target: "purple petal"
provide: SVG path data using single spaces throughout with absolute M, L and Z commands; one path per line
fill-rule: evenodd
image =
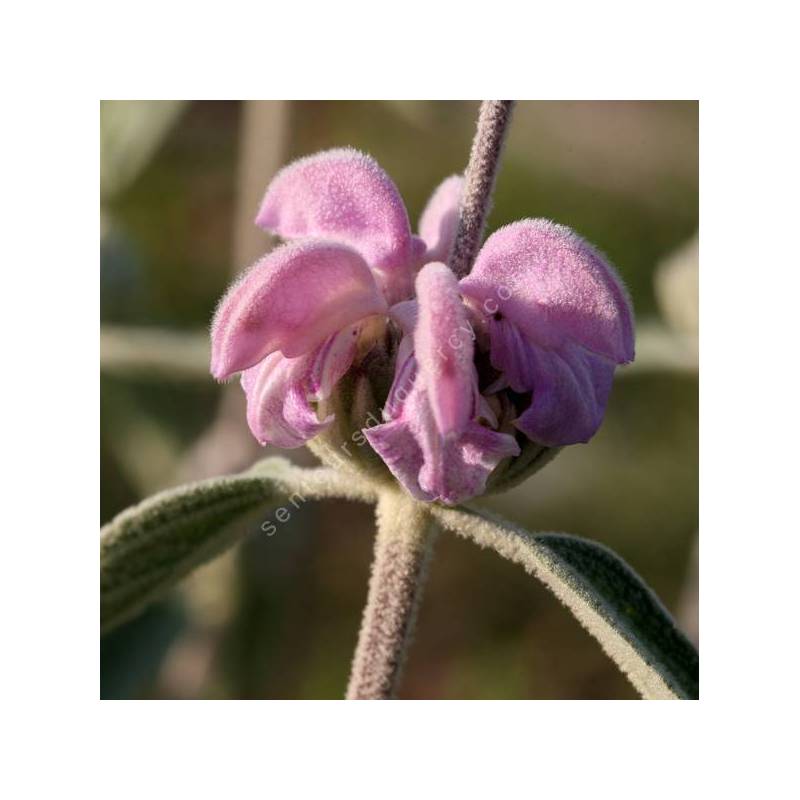
M 458 503 L 482 493 L 489 475 L 503 458 L 519 454 L 519 448 L 513 437 L 495 432 L 472 421 L 468 422 L 461 434 L 446 439 L 440 435 L 426 391 L 421 380 L 417 380 L 399 417 L 386 423 L 364 430 L 364 434 L 391 471 L 413 497 L 427 501 L 438 500 L 450 504 Z
M 545 220 L 523 220 L 500 229 L 487 240 L 479 254 L 472 272 L 460 282 L 463 292 L 473 300 L 485 317 L 498 316 L 511 320 L 525 337 L 543 347 L 560 348 L 570 341 L 619 363 L 631 361 L 634 356 L 633 323 L 630 304 L 623 286 L 610 264 L 590 245 L 568 228 Z
M 423 491 L 419 484 L 419 475 L 423 466 L 423 452 L 418 443 L 411 425 L 408 420 L 401 417 L 376 426 L 363 429 L 364 434 L 372 447 L 382 459 L 392 473 L 415 499 L 428 501 L 436 498 L 432 495 Z
M 468 321 L 466 310 L 459 293 L 458 282 L 454 275 L 444 264 L 435 262 L 427 265 L 420 271 L 416 281 L 418 304 L 418 318 L 414 336 L 414 349 L 419 368 L 420 378 L 426 390 L 438 431 L 444 437 L 461 433 L 472 415 L 474 403 L 475 368 L 473 362 L 474 347 L 473 343 L 474 333 Z
M 407 336 L 401 340 L 398 350 L 394 379 L 383 408 L 383 418 L 388 421 L 397 418 L 402 412 L 404 406 L 415 384 L 418 370 L 416 360 L 413 355 L 413 340 Z
M 308 404 L 303 388 L 304 382 L 311 365 L 311 357 L 305 356 L 289 360 L 279 353 L 272 353 L 257 365 L 243 372 L 241 381 L 247 397 L 247 421 L 253 435 L 263 445 L 270 444 L 285 448 L 298 448 L 326 427 L 331 420 L 319 422 L 316 413 Z
M 308 241 L 284 246 L 264 257 L 230 288 L 219 305 L 212 326 L 212 374 L 220 380 L 255 364 L 277 349 L 290 358 L 306 354 L 335 332 L 371 314 L 384 313 L 387 307 L 370 269 L 358 253 L 343 245 L 314 241 Z
M 535 357 L 532 344 L 525 339 L 515 324 L 506 319 L 497 320 L 492 317 L 488 321 L 490 341 L 490 358 L 492 365 L 502 373 L 502 380 L 495 389 L 509 386 L 515 391 L 520 393 L 529 391 L 534 387 L 535 377 Z
M 426 462 L 418 478 L 422 489 L 436 495 L 437 499 L 448 504 L 457 504 L 484 493 L 487 478 L 503 458 L 520 455 L 520 449 L 512 436 L 491 430 L 471 421 L 459 439 L 446 443 L 438 463 L 434 458 Z
M 570 346 L 559 352 L 531 347 L 530 356 L 534 387 L 531 405 L 515 423 L 532 440 L 547 446 L 559 446 L 589 441 L 602 422 L 613 379 L 615 364 L 612 360 L 596 355 L 576 346 Z
M 285 238 L 319 237 L 341 242 L 355 247 L 372 266 L 383 268 L 407 265 L 418 248 L 413 243 L 406 209 L 394 183 L 372 158 L 351 148 L 326 151 L 298 160 L 281 170 L 269 185 L 256 218 L 256 224 Z
M 427 246 L 426 262 L 434 261 L 447 262 L 456 233 L 458 224 L 460 199 L 463 185 L 463 176 L 453 175 L 442 182 L 431 196 L 420 218 L 419 231 Z
M 325 420 L 320 421 L 316 409 L 310 405 L 306 388 L 303 384 L 298 382 L 292 385 L 286 395 L 283 406 L 283 416 L 286 423 L 296 434 L 303 444 L 327 428 L 333 420 L 333 415 L 328 416 Z
M 316 409 L 309 402 L 327 398 L 338 381 L 350 367 L 357 349 L 358 326 L 353 326 L 333 335 L 312 353 L 296 358 L 288 359 L 278 352 L 270 354 L 258 364 L 242 373 L 241 382 L 247 397 L 247 419 L 252 432 L 261 444 L 270 444 L 287 448 L 299 447 L 329 426 L 334 417 L 319 421 Z
M 399 325 L 406 336 L 412 337 L 415 326 L 416 327 L 418 316 L 418 302 L 414 299 L 400 302 L 392 306 L 389 310 L 389 316 Z
M 350 367 L 356 354 L 358 342 L 359 326 L 352 326 L 345 329 L 333 336 L 322 345 L 316 353 L 312 362 L 308 379 L 308 386 L 313 400 L 322 400 L 328 398 L 336 385 Z

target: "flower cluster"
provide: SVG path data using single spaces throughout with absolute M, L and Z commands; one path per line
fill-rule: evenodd
M 394 340 L 394 382 L 383 404 L 383 423 L 364 429 L 364 436 L 395 476 L 415 498 L 454 504 L 481 493 L 491 472 L 504 460 L 517 456 L 525 439 L 550 448 L 589 440 L 601 425 L 616 366 L 633 360 L 633 322 L 629 300 L 611 265 L 592 247 L 568 228 L 543 220 L 523 220 L 499 229 L 484 244 L 469 275 L 459 281 L 445 264 L 456 233 L 462 178 L 448 177 L 433 194 L 420 219 L 419 235 L 412 234 L 405 206 L 393 182 L 373 159 L 354 150 L 341 148 L 299 160 L 278 173 L 267 190 L 255 223 L 287 241 L 248 270 L 223 297 L 212 324 L 212 374 L 221 381 L 239 372 L 247 398 L 248 424 L 259 442 L 288 448 L 300 446 L 331 425 L 332 417 L 320 418 L 319 410 L 343 376 L 381 341 Z

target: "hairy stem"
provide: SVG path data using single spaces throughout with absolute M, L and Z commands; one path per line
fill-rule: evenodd
M 391 490 L 379 498 L 376 511 L 377 535 L 367 603 L 364 613 L 347 693 L 347 699 L 392 699 L 395 694 L 413 632 L 424 576 L 431 553 L 436 526 L 426 508 L 406 495 Z
M 398 492 L 389 492 L 379 498 L 377 508 L 378 531 L 368 595 L 347 692 L 347 699 L 389 699 L 394 697 L 412 634 L 426 569 L 437 527 L 425 506 Z M 480 245 L 505 135 L 515 101 L 484 101 L 481 106 L 469 162 L 465 174 L 464 192 L 461 200 L 458 229 L 450 257 L 450 266 L 459 277 L 468 274 Z
M 450 267 L 459 278 L 469 273 L 480 245 L 486 219 L 491 206 L 491 198 L 506 133 L 515 101 L 505 100 L 488 100 L 482 102 L 468 166 L 465 173 L 465 183 L 461 201 L 458 228 L 450 258 Z

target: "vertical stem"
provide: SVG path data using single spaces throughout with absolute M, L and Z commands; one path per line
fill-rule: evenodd
M 466 171 L 457 232 L 450 258 L 450 267 L 459 278 L 469 273 L 480 246 L 486 218 L 490 209 L 492 192 L 507 129 L 515 101 L 504 100 L 482 101 L 468 166 Z
M 367 600 L 347 692 L 347 699 L 389 699 L 394 697 L 412 634 L 436 527 L 424 505 L 397 491 L 390 491 L 380 497 L 377 508 L 377 537 Z M 468 274 L 480 245 L 503 144 L 514 101 L 484 101 L 481 106 L 464 185 L 457 232 L 450 258 L 451 269 L 460 277 Z
M 364 613 L 347 692 L 347 699 L 390 699 L 394 697 L 413 632 L 425 572 L 432 548 L 435 526 L 424 505 L 397 491 L 389 491 L 379 498 L 376 512 L 377 534 L 367 602 Z

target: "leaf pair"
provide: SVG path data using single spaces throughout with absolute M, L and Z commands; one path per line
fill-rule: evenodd
M 252 515 L 269 507 L 315 499 L 338 498 L 368 502 L 377 502 L 379 492 L 399 490 L 365 484 L 364 480 L 329 468 L 301 469 L 280 458 L 268 458 L 243 474 L 199 482 L 158 494 L 120 514 L 101 530 L 101 630 L 108 631 L 136 614 L 198 566 L 216 557 L 257 527 Z M 654 594 L 630 568 L 608 548 L 593 542 L 564 534 L 534 534 L 483 512 L 428 504 L 427 510 L 442 527 L 473 541 L 526 568 L 563 602 L 646 699 L 695 699 L 698 695 L 698 655 Z

